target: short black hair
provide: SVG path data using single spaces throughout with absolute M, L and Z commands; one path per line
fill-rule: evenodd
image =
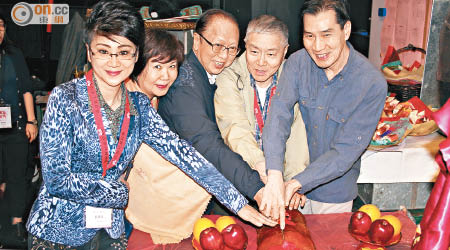
M 350 6 L 346 0 L 309 0 L 304 3 L 301 9 L 301 19 L 303 23 L 303 18 L 305 14 L 309 14 L 316 15 L 321 12 L 329 10 L 334 10 L 336 14 L 336 19 L 338 24 L 343 28 L 346 22 L 351 20 L 349 15 L 350 11 Z
M 93 6 L 93 9 L 87 21 L 84 37 L 84 41 L 89 45 L 94 34 L 100 35 L 108 37 L 115 35 L 122 36 L 126 38 L 135 44 L 137 48 L 141 48 L 143 43 L 144 27 L 143 20 L 138 11 L 126 1 L 120 0 L 102 0 Z
M 153 62 L 158 62 L 165 63 L 169 62 L 175 59 L 179 65 L 183 62 L 184 58 L 184 47 L 182 43 L 172 34 L 164 30 L 150 29 L 145 30 L 145 40 L 144 45 L 142 51 L 142 55 L 137 63 L 135 67 L 137 72 L 141 72 L 151 58 Z
M 234 23 L 238 26 L 238 23 L 236 19 L 232 14 L 220 9 L 209 9 L 201 15 L 199 19 L 197 20 L 195 30 L 196 33 L 201 34 L 206 30 L 208 24 L 212 21 L 214 17 L 220 17 L 231 20 Z

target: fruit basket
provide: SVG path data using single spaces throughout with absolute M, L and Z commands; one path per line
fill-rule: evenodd
M 378 208 L 372 204 L 366 204 L 359 208 L 358 211 L 354 212 L 351 217 L 348 226 L 348 232 L 353 238 L 368 245 L 382 247 L 382 248 L 394 245 L 400 242 L 402 235 L 401 231 L 402 227 L 402 223 L 400 222 L 399 218 L 393 215 L 382 215 Z
M 402 235 L 401 233 L 395 237 L 392 237 L 387 243 L 383 244 L 378 244 L 371 241 L 368 235 L 361 235 L 355 234 L 349 231 L 350 235 L 355 239 L 361 242 L 375 246 L 380 246 L 385 247 L 394 245 L 400 242 Z
M 257 233 L 255 228 L 251 226 L 244 223 L 238 219 L 234 217 L 228 216 L 210 215 L 206 215 L 199 219 L 194 226 L 192 241 L 192 247 L 196 250 L 204 250 L 201 246 L 200 242 L 195 239 L 196 238 L 200 239 L 199 235 L 207 232 L 202 232 L 211 229 L 207 227 L 211 226 L 222 234 L 223 230 L 224 232 L 228 226 L 234 223 L 240 226 L 244 231 L 247 237 L 247 244 L 244 250 L 257 250 Z M 230 248 L 225 245 L 222 250 L 233 250 L 233 248 Z M 229 222 L 229 218 L 233 218 L 234 222 Z M 197 223 L 202 220 L 206 223 Z M 214 232 L 209 232 L 210 235 L 214 235 Z M 207 224 L 210 223 L 213 223 L 209 225 L 201 225 L 203 224 Z M 223 222 L 219 222 L 220 219 Z M 211 231 L 216 231 L 215 229 Z M 198 229 L 195 228 L 198 226 Z

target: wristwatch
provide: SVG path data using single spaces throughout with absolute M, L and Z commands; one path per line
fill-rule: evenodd
M 38 125 L 38 123 L 36 119 L 35 119 L 31 121 L 27 121 L 27 125 L 28 124 Z

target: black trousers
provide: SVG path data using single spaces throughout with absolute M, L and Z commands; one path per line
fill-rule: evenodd
M 27 196 L 30 186 L 30 182 L 27 176 L 28 162 L 28 152 L 29 148 L 28 141 L 24 131 L 16 129 L 8 129 L 8 132 L 4 131 L 0 131 L 0 183 L 6 183 L 5 197 L 8 201 L 9 206 L 8 210 L 11 217 L 16 217 L 23 218 L 26 208 Z

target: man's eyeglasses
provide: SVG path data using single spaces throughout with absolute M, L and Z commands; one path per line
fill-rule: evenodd
M 204 39 L 212 48 L 212 51 L 217 54 L 221 52 L 221 51 L 228 50 L 228 54 L 233 56 L 239 53 L 240 49 L 237 47 L 231 46 L 233 47 L 227 47 L 221 44 L 214 44 L 212 43 L 203 36 L 202 34 L 198 33 L 200 37 Z
M 136 57 L 137 52 L 138 51 L 134 52 L 129 49 L 123 49 L 121 50 L 117 53 L 111 53 L 108 51 L 104 49 L 100 49 L 94 52 L 92 49 L 92 48 L 89 47 L 89 49 L 93 57 L 100 60 L 108 60 L 114 56 L 119 60 L 130 60 Z

